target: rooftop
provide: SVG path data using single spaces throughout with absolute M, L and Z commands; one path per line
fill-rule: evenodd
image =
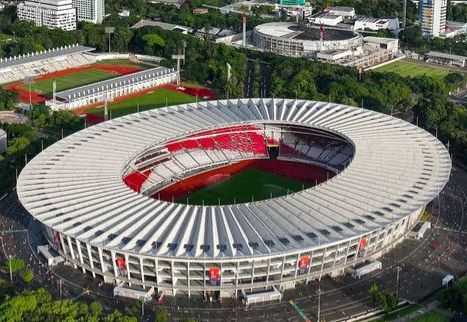
M 116 87 L 123 84 L 130 83 L 143 78 L 148 77 L 152 77 L 160 75 L 173 71 L 164 67 L 157 67 L 155 68 L 149 69 L 137 72 L 106 80 L 78 87 L 60 92 L 56 93 L 56 97 L 64 101 L 67 101 L 74 96 L 78 96 L 82 94 L 82 93 L 99 92 L 107 89 L 107 87 Z
M 225 259 L 235 257 L 277 255 L 304 249 L 310 250 L 355 238 L 406 218 L 432 200 L 444 186 L 449 178 L 451 163 L 448 152 L 444 145 L 429 133 L 405 121 L 365 109 L 332 103 L 300 100 L 266 98 L 262 99 L 236 99 L 193 103 L 151 110 L 118 118 L 90 127 L 67 137 L 43 151 L 26 165 L 19 176 L 17 187 L 18 197 L 25 208 L 33 217 L 43 224 L 86 243 L 115 250 L 168 258 L 180 257 Z M 122 178 L 125 168 L 139 155 L 157 147 L 163 149 L 168 141 L 213 129 L 249 124 L 276 126 L 291 123 L 314 129 L 322 128 L 345 138 L 355 146 L 356 154 L 346 169 L 322 184 L 293 194 L 268 200 L 242 204 L 218 206 L 197 206 L 172 203 L 150 198 L 127 187 Z
M 23 56 L 7 57 L 0 60 L 0 70 L 5 68 L 23 65 L 40 61 L 77 53 L 87 52 L 95 50 L 95 48 L 87 47 L 76 44 L 67 47 L 63 47 L 51 49 L 45 51 L 33 53 L 29 53 Z
M 467 57 L 465 56 L 450 54 L 439 52 L 433 51 L 431 51 L 426 54 L 429 57 L 441 58 L 455 60 L 467 60 Z

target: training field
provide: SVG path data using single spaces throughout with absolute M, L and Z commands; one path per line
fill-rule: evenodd
M 31 84 L 31 89 L 32 91 L 46 95 L 51 95 L 53 91 L 53 82 L 56 81 L 57 88 L 57 92 L 66 90 L 77 87 L 82 86 L 101 81 L 113 78 L 117 76 L 116 74 L 108 71 L 101 70 L 95 69 L 97 70 L 87 70 L 59 77 L 40 80 Z M 29 90 L 29 84 L 23 84 L 23 89 Z
M 52 88 L 54 79 L 57 83 L 57 92 L 82 86 L 101 81 L 136 72 L 143 69 L 143 65 L 133 63 L 129 61 L 122 61 L 122 65 L 112 65 L 104 61 L 95 64 L 61 70 L 38 76 L 33 79 L 31 84 L 29 84 L 23 81 L 19 81 L 4 85 L 4 89 L 15 91 L 20 95 L 20 101 L 25 102 L 42 103 L 51 98 L 53 89 Z M 29 90 L 29 86 L 31 86 L 31 93 Z
M 401 60 L 390 64 L 385 65 L 374 70 L 374 71 L 379 72 L 391 72 L 396 73 L 404 77 L 415 77 L 424 75 L 427 76 L 440 79 L 447 75 L 449 72 L 449 70 L 445 68 L 434 66 L 430 66 L 419 64 L 413 63 L 407 60 Z
M 139 111 L 147 110 L 161 107 L 193 102 L 195 102 L 196 98 L 190 95 L 161 88 L 148 93 L 126 99 L 116 103 L 109 104 L 108 109 L 111 113 L 112 118 L 113 118 L 137 112 L 139 107 Z M 103 116 L 104 114 L 104 109 L 102 105 L 100 107 L 88 110 L 87 113 Z
M 277 197 L 285 195 L 288 193 L 299 191 L 310 186 L 308 184 L 304 184 L 295 180 L 270 172 L 254 168 L 251 168 L 232 175 L 226 175 L 218 181 L 206 187 L 196 191 L 175 201 L 182 203 L 186 203 L 188 197 L 188 204 L 195 204 L 209 204 L 214 205 L 219 204 L 225 204 L 242 203 L 267 199 L 271 197 Z

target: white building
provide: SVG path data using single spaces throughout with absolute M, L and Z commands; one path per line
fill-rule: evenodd
M 77 14 L 77 21 L 84 21 L 93 23 L 98 24 L 102 23 L 105 13 L 105 7 L 104 0 L 72 0 L 73 8 L 76 8 Z
M 341 22 L 343 21 L 343 16 L 333 14 L 329 13 L 323 13 L 313 18 L 312 19 L 314 23 L 318 25 L 335 26 Z
M 399 19 L 397 18 L 383 19 L 375 18 L 363 17 L 355 20 L 354 26 L 354 30 L 370 30 L 374 31 L 386 29 L 391 30 L 395 30 L 399 29 Z
M 350 18 L 355 17 L 356 13 L 355 14 L 355 9 L 352 7 L 336 6 L 332 6 L 328 8 L 324 11 L 334 15 L 343 16 L 343 17 Z
M 17 15 L 20 20 L 28 20 L 34 22 L 36 26 L 44 26 L 50 28 L 59 28 L 65 30 L 76 30 L 76 9 L 73 8 L 72 4 L 72 0 L 27 0 L 24 2 L 19 4 L 17 8 Z
M 439 36 L 446 38 L 450 38 L 467 33 L 467 22 L 450 21 L 446 21 L 446 27 L 445 32 L 441 35 Z
M 422 35 L 430 37 L 438 37 L 444 33 L 446 28 L 446 12 L 447 0 L 420 0 L 418 5 L 419 13 L 419 18 L 422 28 Z

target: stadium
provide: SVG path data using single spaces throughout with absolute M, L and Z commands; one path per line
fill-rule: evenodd
M 314 58 L 317 52 L 326 51 L 349 50 L 354 49 L 362 45 L 363 41 L 362 36 L 358 33 L 351 30 L 346 30 L 331 28 L 322 29 L 314 27 L 309 27 L 299 24 L 288 22 L 272 22 L 259 25 L 255 27 L 252 33 L 252 41 L 255 46 L 264 50 L 268 51 L 296 57 L 305 56 Z
M 69 262 L 83 271 L 107 282 L 156 289 L 160 294 L 222 297 L 245 296 L 259 292 L 279 292 L 327 275 L 336 276 L 344 273 L 345 269 L 375 259 L 401 241 L 416 224 L 426 205 L 437 196 L 449 179 L 451 162 L 448 152 L 441 142 L 424 130 L 402 120 L 364 109 L 326 102 L 267 98 L 209 101 L 166 107 L 120 117 L 88 128 L 69 136 L 49 147 L 28 163 L 18 178 L 17 193 L 24 207 L 43 227 L 48 242 Z M 218 194 L 213 193 L 238 175 L 251 170 L 241 185 L 242 196 L 226 196 L 228 187 Z M 281 188 L 278 177 L 296 182 Z M 256 182 L 263 177 L 275 179 L 274 184 Z M 257 190 L 264 190 L 250 197 Z

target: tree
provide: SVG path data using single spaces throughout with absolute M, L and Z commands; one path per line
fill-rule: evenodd
M 102 311 L 102 307 L 100 303 L 96 301 L 93 301 L 89 306 L 89 311 L 92 316 L 100 317 L 99 316 L 101 315 Z
M 25 262 L 21 259 L 13 257 L 5 262 L 4 266 L 6 270 L 9 270 L 11 266 L 11 269 L 12 273 L 15 273 L 21 270 L 25 267 Z
M 182 321 L 185 322 L 198 322 L 199 320 L 192 316 L 186 318 Z
M 293 92 L 297 98 L 312 99 L 316 98 L 317 92 L 313 75 L 309 70 L 302 70 L 294 76 L 291 82 L 291 87 Z
M 143 41 L 144 41 L 146 50 L 147 52 L 152 54 L 156 52 L 155 50 L 165 47 L 165 42 L 163 38 L 159 35 L 154 33 L 150 33 L 152 34 L 147 34 L 142 37 Z
M 0 88 L 0 110 L 13 110 L 17 107 L 16 106 L 19 101 L 19 95 L 17 92 L 13 91 L 6 90 L 2 88 Z
M 33 273 L 32 269 L 27 269 L 21 276 L 24 283 L 29 284 L 33 279 L 34 274 Z
M 444 78 L 444 82 L 446 83 L 446 87 L 450 88 L 448 89 L 453 89 L 457 88 L 461 86 L 466 82 L 466 78 L 461 74 L 459 73 L 454 72 L 447 74 Z
M 37 307 L 38 303 L 37 298 L 32 294 L 28 295 L 23 295 L 11 297 L 7 297 L 0 306 L 0 321 L 3 322 L 3 321 L 8 322 L 23 321 L 23 317 L 30 312 L 34 311 Z
M 103 320 L 105 322 L 137 322 L 137 318 L 132 316 L 129 316 L 122 314 L 119 310 L 115 310 L 112 314 L 106 316 Z
M 165 307 L 160 307 L 156 310 L 155 321 L 158 322 L 164 322 L 168 321 L 168 313 Z
M 375 306 L 379 306 L 380 304 L 380 296 L 379 289 L 376 283 L 374 283 L 369 290 L 369 294 L 372 301 L 372 304 Z
M 9 141 L 8 146 L 6 150 L 6 154 L 10 156 L 13 155 L 18 154 L 26 152 L 25 151 L 29 146 L 31 142 L 30 141 L 27 137 L 19 137 L 13 139 Z

